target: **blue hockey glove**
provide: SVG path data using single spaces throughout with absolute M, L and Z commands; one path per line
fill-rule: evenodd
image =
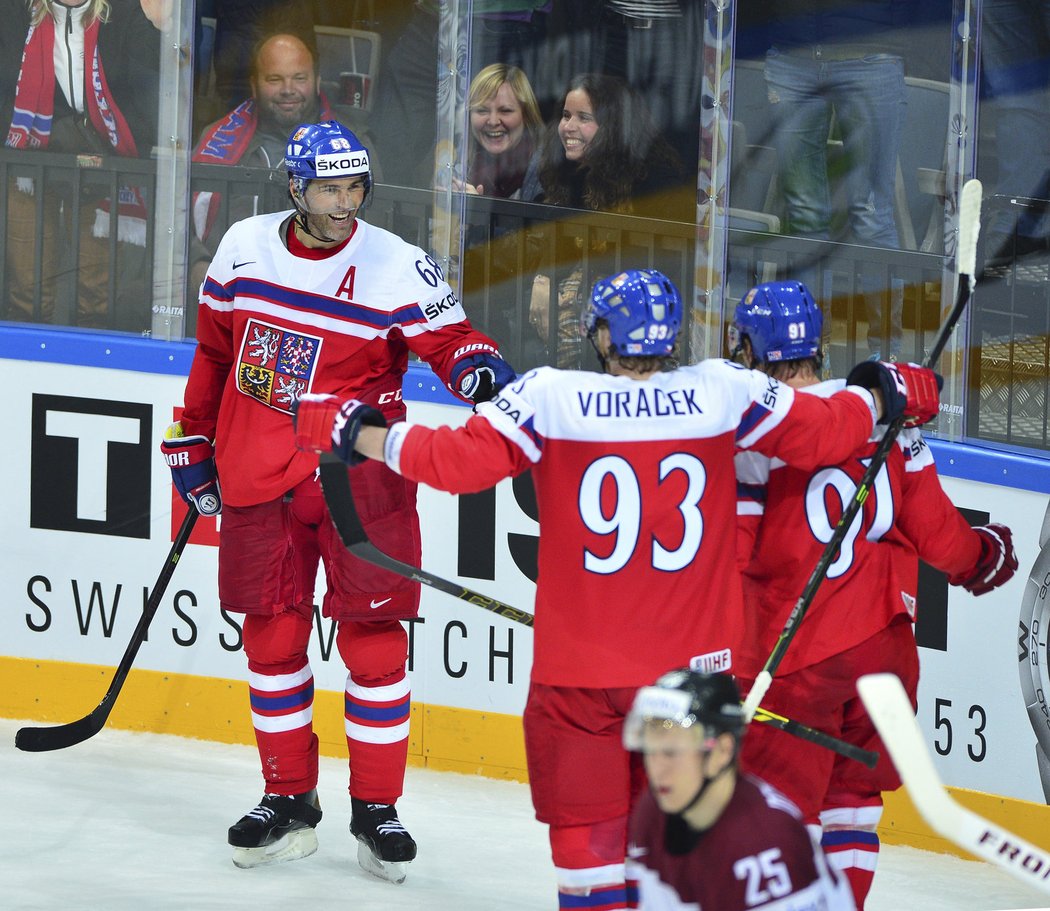
M 516 372 L 504 359 L 495 354 L 482 352 L 464 358 L 454 364 L 451 371 L 451 385 L 454 391 L 477 404 L 492 399 L 506 385 L 516 379 Z
M 355 452 L 355 444 L 362 424 L 386 428 L 387 424 L 385 417 L 378 410 L 355 399 L 342 400 L 335 395 L 325 394 L 303 394 L 293 407 L 293 419 L 296 447 L 304 451 L 331 451 L 350 466 L 366 461 L 366 457 Z
M 193 503 L 202 516 L 213 516 L 221 513 L 222 503 L 212 443 L 203 436 L 182 437 L 181 424 L 176 423 L 169 426 L 161 443 L 161 451 L 170 470 L 175 488 L 186 503 Z

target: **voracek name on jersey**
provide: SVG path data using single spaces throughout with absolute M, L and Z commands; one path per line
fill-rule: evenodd
M 622 418 L 682 416 L 703 414 L 703 410 L 695 400 L 696 390 L 687 388 L 666 390 L 658 388 L 649 389 L 638 384 L 638 388 L 618 391 L 577 391 L 577 398 L 582 418 Z
M 142 586 L 141 605 L 132 603 L 126 593 L 134 590 L 133 586 L 117 583 L 110 589 L 97 580 L 69 579 L 69 597 L 60 594 L 50 578 L 37 573 L 28 579 L 25 590 L 31 605 L 24 615 L 25 626 L 31 631 L 40 634 L 58 634 L 71 619 L 80 637 L 110 639 L 116 634 L 119 642 L 129 635 L 149 600 L 150 587 Z M 488 682 L 512 685 L 515 680 L 515 628 L 473 622 L 470 627 L 460 620 L 450 620 L 440 625 L 441 669 L 445 676 L 455 680 L 484 674 Z M 210 626 L 211 615 L 191 614 L 193 610 L 210 612 L 212 607 L 204 605 L 193 591 L 181 589 L 161 605 L 152 625 L 156 632 L 169 610 L 176 615 L 168 621 L 171 642 L 182 648 L 194 648 L 201 642 L 201 626 Z M 232 653 L 242 650 L 242 617 L 220 609 L 219 614 L 224 626 L 215 634 L 215 641 L 223 651 Z M 336 627 L 333 620 L 321 616 L 320 605 L 313 606 L 314 634 L 318 654 L 324 663 L 333 657 Z M 410 672 L 419 659 L 416 627 L 424 625 L 427 618 L 421 617 L 404 621 L 409 634 L 408 668 Z M 485 660 L 476 660 L 477 649 L 467 649 L 468 644 L 484 642 L 481 653 Z

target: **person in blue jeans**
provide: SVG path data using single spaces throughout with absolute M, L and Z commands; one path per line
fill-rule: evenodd
M 1000 195 L 1045 200 L 1050 199 L 1050 89 L 1050 5 L 1042 0 L 984 0 L 981 23 L 981 68 L 985 108 L 995 111 L 997 173 L 995 192 Z M 1046 208 L 1038 204 L 1027 207 L 1000 207 L 991 209 L 985 245 L 989 258 L 1009 261 L 1012 257 L 1046 249 L 1050 223 Z
M 775 5 L 769 31 L 771 38 L 765 61 L 765 79 L 776 126 L 773 142 L 778 151 L 779 175 L 785 203 L 786 233 L 817 239 L 832 239 L 834 216 L 828 166 L 828 142 L 833 120 L 842 142 L 847 239 L 858 244 L 886 248 L 900 246 L 894 215 L 894 194 L 897 159 L 906 106 L 903 60 L 896 43 L 910 17 L 908 4 L 902 0 L 884 0 L 830 5 L 812 0 L 784 0 Z M 878 360 L 887 340 L 889 357 L 895 360 L 901 351 L 901 289 L 887 288 L 879 275 L 861 271 L 860 283 L 867 309 L 869 353 Z M 883 304 L 892 301 L 888 339 L 883 338 Z

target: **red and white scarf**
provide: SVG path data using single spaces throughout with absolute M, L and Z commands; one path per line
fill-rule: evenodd
M 196 163 L 228 165 L 238 164 L 248 149 L 258 127 L 257 105 L 252 97 L 243 102 L 218 121 L 200 138 L 191 160 Z M 214 224 L 218 211 L 220 198 L 218 194 L 205 191 L 194 194 L 192 207 L 194 227 L 197 236 L 202 240 L 206 239 Z M 320 121 L 334 119 L 334 115 L 324 94 L 320 92 Z
M 48 15 L 38 25 L 30 27 L 26 38 L 14 101 L 14 110 L 5 145 L 17 149 L 46 149 L 50 141 L 53 120 L 56 83 L 53 59 L 55 35 L 55 20 Z M 87 115 L 95 130 L 120 157 L 136 157 L 138 153 L 131 130 L 113 98 L 106 79 L 98 47 L 99 20 L 94 20 L 84 30 L 85 83 L 84 102 Z M 144 246 L 146 235 L 146 210 L 139 188 L 121 186 L 118 213 L 118 239 Z M 97 237 L 108 237 L 110 200 L 106 199 L 98 204 L 93 234 Z M 24 191 L 28 188 L 20 181 L 19 188 Z

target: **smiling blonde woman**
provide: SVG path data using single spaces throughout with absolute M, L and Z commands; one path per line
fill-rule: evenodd
M 454 188 L 467 193 L 505 198 L 519 198 L 526 172 L 544 125 L 530 80 L 520 68 L 496 62 L 485 67 L 476 75 L 471 83 L 468 100 L 471 130 L 467 159 L 466 181 L 454 180 Z

